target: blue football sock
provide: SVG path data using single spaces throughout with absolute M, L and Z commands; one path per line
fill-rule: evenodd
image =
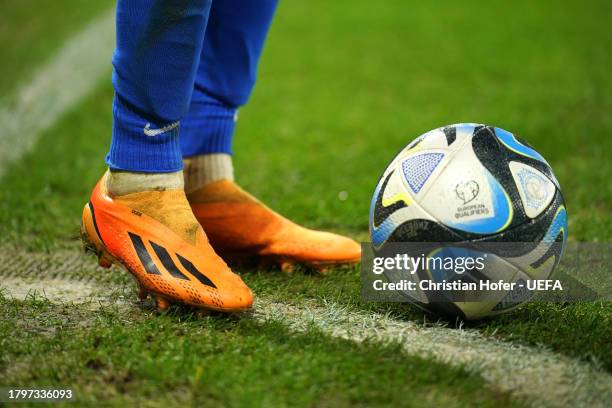
M 212 5 L 194 88 L 191 104 L 188 114 L 181 121 L 180 139 L 183 156 L 187 157 L 210 153 L 226 153 L 231 154 L 233 137 L 238 108 L 246 103 L 255 83 L 258 63 L 263 47 L 278 1 L 274 0 L 215 0 Z
M 179 121 L 188 111 L 196 74 L 200 59 L 211 4 L 211 0 L 117 0 L 117 43 L 113 61 L 113 83 L 115 90 L 113 109 L 113 135 L 110 151 L 106 160 L 111 169 L 150 173 L 179 171 L 183 166 L 179 141 Z

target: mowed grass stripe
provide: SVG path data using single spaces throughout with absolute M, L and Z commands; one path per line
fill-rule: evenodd
M 2 55 L 2 64 L 0 64 L 0 104 L 4 103 L 13 92 L 28 81 L 39 68 L 56 56 L 58 52 L 69 38 L 81 31 L 93 20 L 116 3 L 112 0 L 63 0 L 59 3 L 55 0 L 4 0 L 2 4 L 2 13 L 0 13 L 0 55 Z
M 474 322 L 453 321 L 449 322 L 436 322 L 437 318 L 405 303 L 361 302 L 361 285 L 358 268 L 336 269 L 326 276 L 297 273 L 289 275 L 262 270 L 242 270 L 244 280 L 258 294 L 272 297 L 278 301 L 290 303 L 296 300 L 315 302 L 321 307 L 331 302 L 361 313 L 374 313 L 391 316 L 396 319 L 405 321 L 442 323 L 451 328 L 463 327 L 477 330 L 485 336 L 506 340 L 530 346 L 544 346 L 554 352 L 577 358 L 596 367 L 612 371 L 612 351 L 609 347 L 609 340 L 612 336 L 612 303 L 603 301 L 568 303 L 542 302 L 530 302 L 517 309 L 497 317 Z M 567 271 L 566 266 L 562 261 L 560 271 Z M 568 248 L 568 252 L 572 250 L 573 245 Z
M 24 387 L 60 386 L 73 388 L 79 406 L 137 406 L 302 407 L 326 406 L 335 407 L 470 407 L 525 406 L 505 392 L 489 389 L 479 375 L 417 356 L 404 356 L 400 345 L 357 342 L 327 335 L 315 328 L 298 333 L 276 320 L 263 321 L 245 316 L 241 318 L 215 315 L 199 318 L 189 311 L 177 308 L 161 314 L 154 313 L 150 303 L 108 304 L 93 310 L 85 304 L 57 303 L 31 298 L 26 302 L 11 300 L 0 296 L 0 306 L 4 312 L 0 321 L 0 334 L 3 346 L 0 350 L 0 372 L 6 382 Z
M 371 342 L 400 345 L 406 355 L 431 358 L 443 364 L 463 368 L 482 376 L 493 388 L 508 393 L 535 406 L 605 406 L 612 396 L 612 377 L 609 373 L 597 370 L 587 364 L 559 355 L 540 347 L 528 347 L 485 337 L 476 330 L 453 329 L 439 325 L 428 326 L 378 313 L 352 310 L 338 303 L 330 302 L 323 306 L 305 299 L 297 300 L 295 304 L 280 302 L 269 296 L 259 296 L 252 316 L 256 321 L 264 322 L 275 321 L 287 326 L 294 332 L 306 332 L 314 328 L 327 335 L 357 342 Z M 22 298 L 29 293 L 29 288 L 44 296 L 46 287 L 51 288 L 46 295 L 50 300 L 62 302 L 82 302 L 84 297 L 90 296 L 97 302 L 105 296 L 100 295 L 101 288 L 91 274 L 87 277 L 80 271 L 97 268 L 90 258 L 86 258 L 75 252 L 65 251 L 63 257 L 57 255 L 31 254 L 31 258 L 36 260 L 36 264 L 47 265 L 37 277 L 22 270 L 19 277 L 15 272 L 17 263 L 10 264 L 8 255 L 0 256 L 0 275 L 3 279 L 6 292 Z M 112 282 L 107 273 L 102 276 L 101 282 Z
M 2 127 L 0 134 L 0 177 L 2 176 L 8 164 L 20 158 L 36 141 L 40 133 L 51 125 L 69 109 L 94 89 L 104 74 L 110 73 L 110 63 L 114 42 L 114 9 L 108 11 L 93 21 L 81 32 L 69 39 L 53 60 L 41 69 L 27 85 L 18 90 L 14 97 L 0 107 L 0 123 Z
M 479 374 L 494 387 L 528 401 L 534 406 L 578 406 L 607 407 L 612 396 L 612 376 L 606 372 L 595 370 L 590 366 L 540 348 L 533 348 L 510 343 L 483 336 L 476 330 L 463 330 L 437 326 L 424 327 L 414 322 L 397 320 L 381 314 L 356 312 L 331 302 L 324 307 L 307 305 L 303 303 L 292 305 L 273 301 L 268 298 L 258 298 L 254 313 L 260 320 L 275 319 L 288 325 L 292 330 L 303 331 L 313 326 L 330 335 L 355 341 L 371 340 L 401 344 L 402 348 L 407 354 L 433 358 L 437 361 L 454 366 L 464 366 Z

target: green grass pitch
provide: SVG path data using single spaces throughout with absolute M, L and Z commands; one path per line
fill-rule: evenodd
M 571 242 L 610 242 L 612 238 L 612 78 L 612 31 L 609 27 L 612 5 L 608 1 L 472 2 L 387 0 L 383 1 L 282 1 L 265 48 L 254 97 L 241 112 L 235 142 L 236 181 L 276 210 L 307 226 L 336 230 L 367 241 L 367 212 L 376 180 L 394 154 L 416 136 L 435 127 L 458 122 L 488 123 L 518 133 L 547 158 L 561 183 L 568 209 Z M 354 341 L 332 337 L 313 328 L 296 334 L 280 321 L 260 321 L 215 315 L 200 318 L 178 307 L 160 315 L 149 306 L 137 306 L 131 284 L 123 272 L 113 271 L 117 284 L 125 288 L 125 301 L 118 306 L 87 309 L 37 298 L 21 301 L 0 295 L 0 386 L 71 386 L 81 405 L 202 406 L 452 406 L 525 406 L 530 402 L 487 384 L 481 373 L 403 352 L 398 344 Z M 37 252 L 76 251 L 80 212 L 93 186 L 105 169 L 104 158 L 110 140 L 112 88 L 109 75 L 92 94 L 43 133 L 34 147 L 19 161 L 9 166 L 0 182 L 0 249 Z M 532 303 L 501 317 L 467 325 L 488 337 L 547 350 L 594 367 L 606 377 L 612 368 L 612 304 L 605 302 L 570 304 Z M 113 5 L 109 0 L 82 1 L 10 0 L 0 4 L 0 103 L 6 100 L 73 35 L 89 21 Z M 351 310 L 381 312 L 420 325 L 433 319 L 406 305 L 360 304 L 358 269 L 339 269 L 324 277 L 300 272 L 288 276 L 276 270 L 242 270 L 244 278 L 256 293 L 290 304 L 335 302 Z

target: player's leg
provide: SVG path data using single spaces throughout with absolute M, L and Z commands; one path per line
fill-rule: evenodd
M 179 122 L 188 109 L 196 72 L 199 62 L 211 1 L 207 0 L 119 0 L 117 6 L 117 45 L 113 59 L 115 96 L 113 106 L 113 133 L 110 151 L 107 157 L 108 171 L 94 189 L 90 201 L 84 208 L 82 233 L 87 246 L 98 254 L 100 264 L 107 267 L 114 262 L 121 263 L 139 280 L 142 296 L 152 293 L 163 309 L 171 299 L 222 311 L 246 309 L 252 304 L 252 295 L 240 278 L 231 271 L 213 250 L 193 214 L 187 201 L 183 187 L 182 160 L 178 138 Z
M 216 154 L 231 155 L 234 131 L 238 108 L 246 103 L 255 84 L 258 64 L 263 47 L 277 4 L 279 0 L 224 0 L 212 2 L 210 23 L 207 28 L 202 55 L 195 82 L 190 110 L 181 124 L 181 149 L 184 157 L 194 157 L 206 154 Z
M 304 263 L 323 269 L 330 265 L 357 262 L 360 256 L 360 246 L 352 240 L 335 234 L 310 230 L 297 225 L 271 210 L 235 184 L 231 156 L 237 108 L 247 102 L 254 84 L 260 55 L 276 6 L 277 0 L 224 0 L 213 2 L 211 10 L 211 20 L 207 30 L 202 58 L 199 67 L 190 110 L 182 124 L 181 144 L 185 158 L 185 187 L 193 210 L 216 250 L 227 260 L 240 260 L 248 258 L 277 263 L 284 269 L 290 269 L 296 263 Z

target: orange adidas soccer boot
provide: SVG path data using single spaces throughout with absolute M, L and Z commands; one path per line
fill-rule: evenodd
M 105 175 L 93 190 L 90 201 L 84 207 L 82 221 L 82 235 L 86 248 L 98 254 L 100 265 L 108 268 L 114 263 L 120 264 L 139 281 L 141 299 L 146 297 L 148 293 L 154 296 L 160 309 L 166 309 L 172 300 L 203 308 L 226 312 L 241 311 L 251 307 L 253 300 L 251 291 L 214 251 L 192 213 L 182 188 L 160 191 L 145 191 L 111 197 L 106 190 Z
M 196 218 L 202 226 L 216 251 L 227 261 L 240 262 L 256 260 L 265 265 L 270 263 L 277 264 L 283 271 L 291 271 L 296 263 L 315 268 L 323 272 L 329 268 L 338 265 L 356 264 L 361 258 L 361 246 L 351 239 L 331 233 L 311 230 L 300 226 L 283 217 L 243 190 L 233 182 L 228 180 L 219 180 L 207 184 L 186 195 Z

